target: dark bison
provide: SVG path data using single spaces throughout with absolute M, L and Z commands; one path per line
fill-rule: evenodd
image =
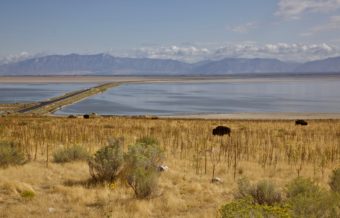
M 83 117 L 85 119 L 89 119 L 90 117 L 90 115 L 88 114 L 84 114 Z
M 217 127 L 213 129 L 212 133 L 214 136 L 218 135 L 216 136 L 221 136 L 226 135 L 230 136 L 231 130 L 229 127 L 221 126 L 217 126 Z
M 295 123 L 295 125 L 300 125 L 305 126 L 309 124 L 304 120 L 296 120 Z

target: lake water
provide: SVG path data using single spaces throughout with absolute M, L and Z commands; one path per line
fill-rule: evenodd
M 0 84 L 0 103 L 7 103 L 26 102 L 30 102 L 39 101 L 57 96 L 61 95 L 67 92 L 88 88 L 94 86 L 94 84 Z
M 68 106 L 57 112 L 57 114 L 77 114 L 95 112 L 99 114 L 138 115 L 164 115 L 187 114 L 218 113 L 261 112 L 340 112 L 340 80 L 320 79 L 307 79 L 303 80 L 281 80 L 261 82 L 248 81 L 217 83 L 170 83 L 136 84 L 126 84 L 112 89 L 102 94 L 94 96 L 73 105 Z

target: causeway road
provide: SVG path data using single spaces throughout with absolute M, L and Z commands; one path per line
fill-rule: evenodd
M 30 107 L 24 108 L 16 112 L 19 112 L 17 113 L 34 114 L 45 114 L 52 113 L 61 108 L 67 105 L 69 105 L 89 97 L 97 94 L 100 93 L 104 92 L 109 89 L 120 85 L 123 84 L 120 82 L 112 82 L 103 84 L 91 88 L 75 91 L 67 93 L 61 96 L 55 97 L 44 101 L 38 102 L 38 104 Z

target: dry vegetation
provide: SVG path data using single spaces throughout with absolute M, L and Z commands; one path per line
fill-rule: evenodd
M 16 112 L 23 109 L 28 107 L 32 107 L 37 105 L 37 103 L 11 103 L 7 104 L 0 104 L 0 115 L 2 111 L 3 112 L 8 112 L 13 113 L 11 112 Z
M 146 118 L 99 117 L 88 119 L 72 119 L 61 117 L 35 117 L 22 116 L 18 117 L 0 117 L 0 140 L 16 143 L 30 162 L 25 165 L 0 169 L 0 217 L 118 217 L 215 217 L 221 205 L 233 199 L 233 192 L 236 187 L 236 180 L 242 176 L 247 176 L 253 183 L 267 178 L 281 188 L 297 176 L 309 177 L 322 187 L 328 188 L 327 184 L 331 170 L 340 166 L 340 120 L 310 120 L 308 126 L 295 126 L 293 121 L 207 120 L 145 119 Z M 158 194 L 149 200 L 138 200 L 124 183 L 91 186 L 86 182 L 90 177 L 87 162 L 78 162 L 59 164 L 52 162 L 52 154 L 58 149 L 75 145 L 84 146 L 91 154 L 106 143 L 109 138 L 124 137 L 124 149 L 142 136 L 151 136 L 158 140 L 166 155 L 165 164 L 170 168 L 160 178 Z M 211 134 L 212 129 L 218 125 L 226 125 L 232 129 L 231 136 L 216 137 Z M 213 165 L 215 165 L 215 175 L 223 180 L 222 184 L 211 183 Z

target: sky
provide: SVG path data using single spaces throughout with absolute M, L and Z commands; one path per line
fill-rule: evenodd
M 20 60 L 26 58 L 51 54 L 63 54 L 76 53 L 83 54 L 108 53 L 116 56 L 131 57 L 170 58 L 190 62 L 194 62 L 209 59 L 219 59 L 227 57 L 243 57 L 276 58 L 289 61 L 305 61 L 336 56 L 340 55 L 340 0 L 184 0 L 95 0 L 0 0 L 0 59 L 2 63 Z

